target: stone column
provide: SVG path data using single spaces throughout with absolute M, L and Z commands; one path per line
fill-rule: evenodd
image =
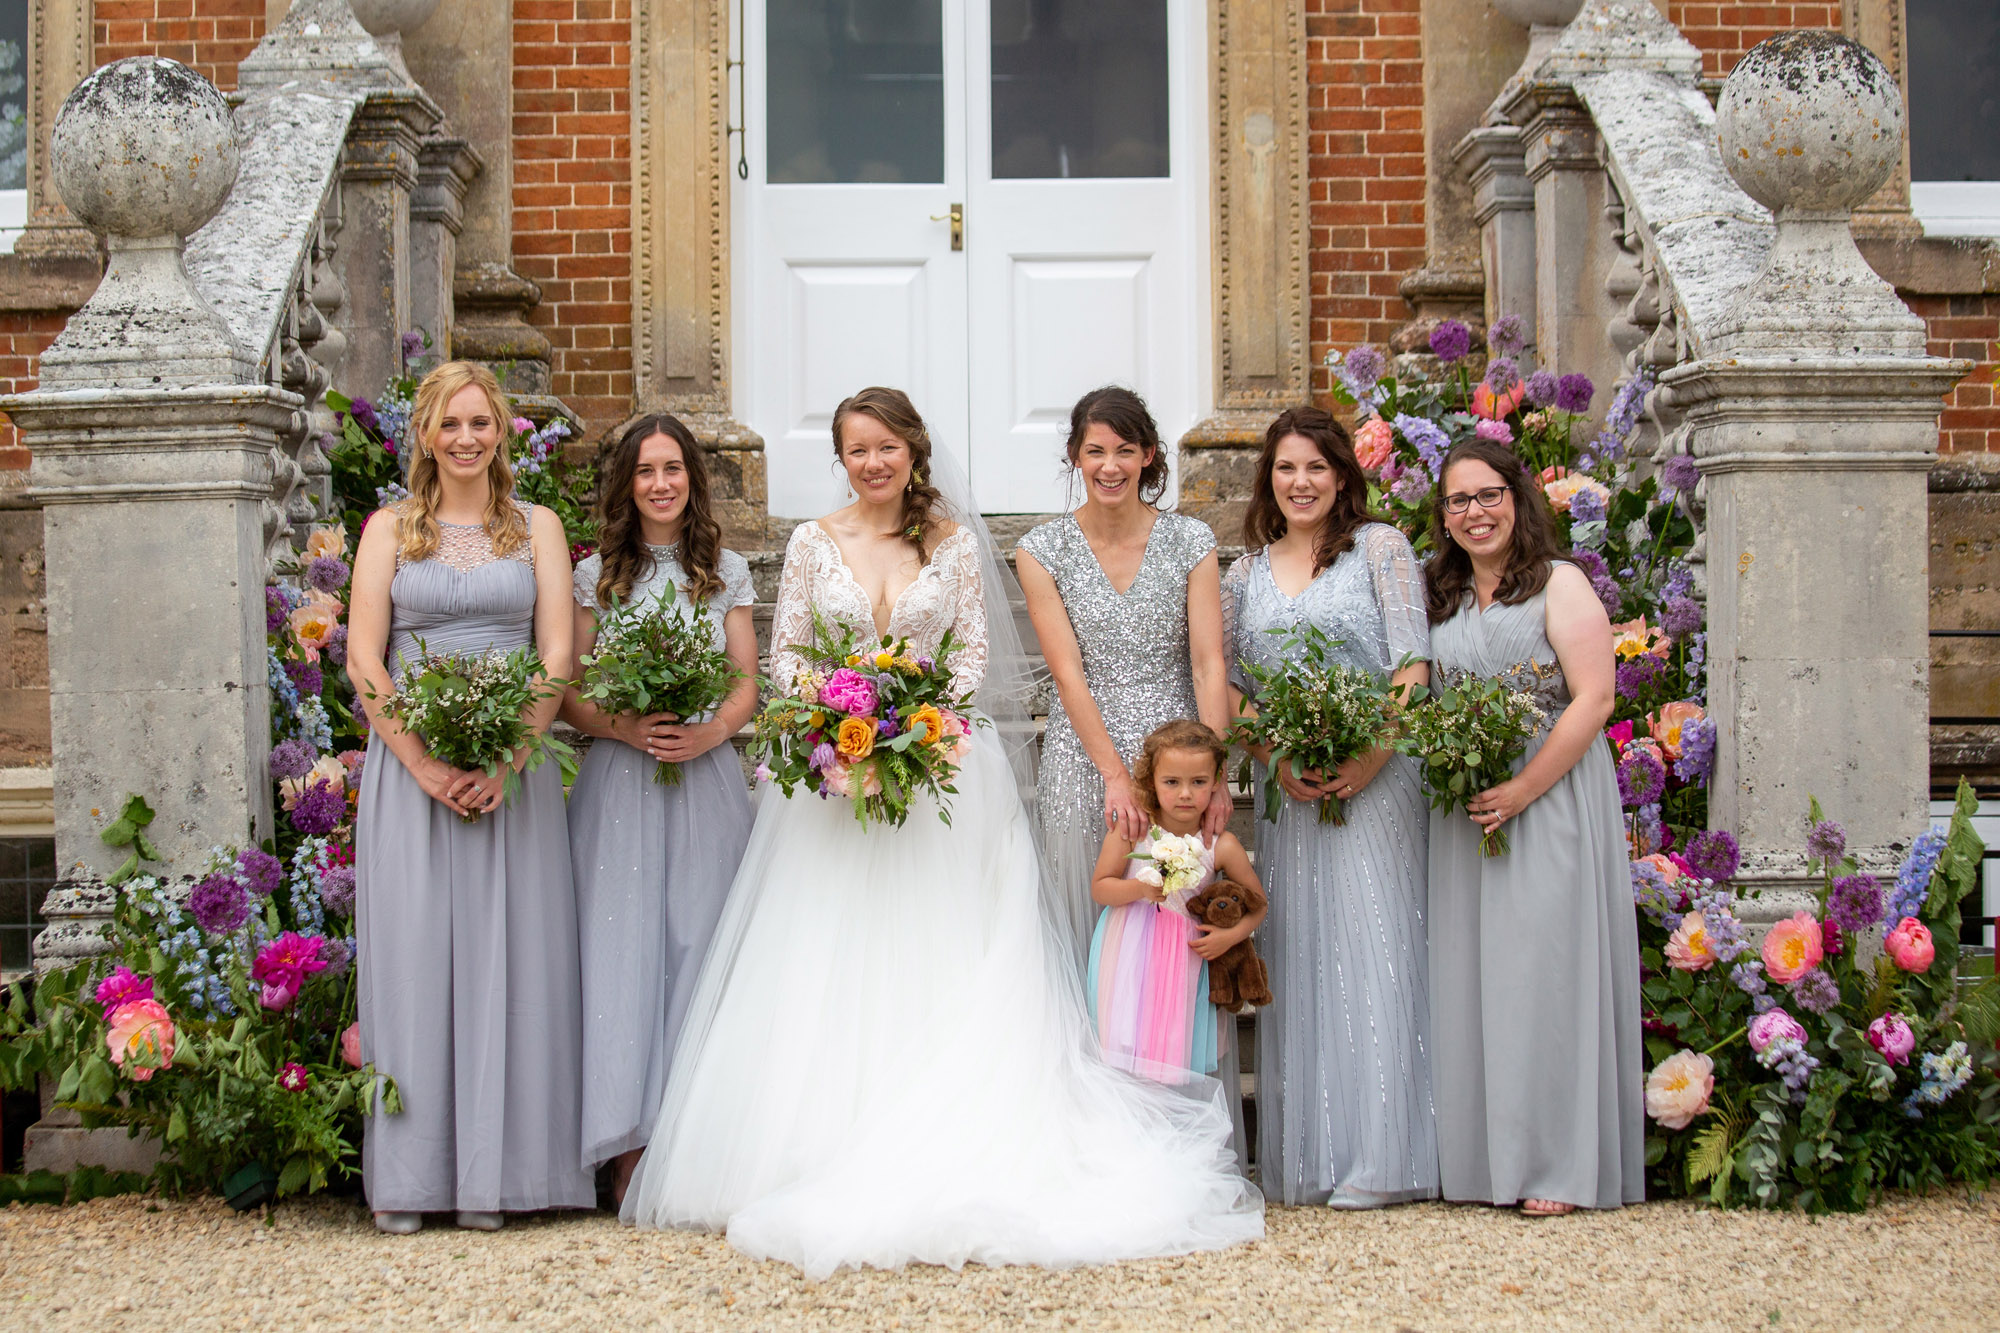
M 34 259 L 83 259 L 95 264 L 99 257 L 97 238 L 71 215 L 50 178 L 49 135 L 66 96 L 92 68 L 93 0 L 30 0 L 26 71 L 27 194 L 28 213 L 26 229 L 17 240 L 13 253 Z
M 1308 136 L 1304 6 L 1301 0 L 1221 0 L 1212 8 L 1212 238 L 1214 413 L 1180 439 L 1180 508 L 1209 522 L 1225 541 L 1236 541 L 1249 491 L 1255 449 L 1275 412 L 1310 399 Z
M 1483 312 L 1487 325 L 1509 313 L 1522 319 L 1530 346 L 1535 341 L 1536 281 L 1535 191 L 1527 176 L 1521 130 L 1511 124 L 1482 126 L 1468 133 L 1455 147 L 1452 158 L 1471 186 L 1474 219 L 1478 223 L 1483 275 Z
M 434 135 L 424 141 L 418 152 L 417 185 L 410 204 L 411 325 L 428 333 L 440 360 L 455 355 L 454 293 L 457 247 L 462 228 L 466 193 L 482 169 L 482 160 L 465 139 Z
M 400 335 L 414 324 L 411 284 L 411 206 L 419 175 L 419 157 L 426 138 L 441 120 L 441 111 L 420 89 L 371 92 L 356 111 L 344 151 L 339 180 L 341 231 L 335 261 L 347 297 L 339 321 L 347 341 L 342 388 L 349 394 L 373 398 L 402 367 Z
M 1783 915 L 1809 886 L 1801 846 L 1809 795 L 1849 828 L 1849 849 L 1868 870 L 1892 874 L 1910 837 L 1927 823 L 1928 757 L 1926 474 L 1934 462 L 1941 397 L 1971 366 L 1926 356 L 1925 327 L 1863 261 L 1849 233 L 1850 215 L 1888 180 L 1902 151 L 1903 103 L 1894 78 L 1865 47 L 1830 32 L 1792 32 L 1762 42 L 1730 74 L 1717 113 L 1722 160 L 1745 191 L 1775 212 L 1777 232 L 1767 267 L 1703 343 L 1701 359 L 1663 375 L 1664 392 L 1685 411 L 1692 452 L 1706 478 L 1709 587 L 1709 705 L 1720 732 L 1710 818 L 1742 839 L 1744 882 L 1764 890 L 1763 916 Z

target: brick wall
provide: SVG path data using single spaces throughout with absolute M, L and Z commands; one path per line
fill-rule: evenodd
M 238 64 L 265 34 L 266 0 L 96 0 L 93 11 L 95 65 L 135 55 L 160 55 L 189 65 L 223 90 L 235 88 Z
M 1793 29 L 1840 29 L 1841 23 L 1840 4 L 1829 0 L 1773 0 L 1769 3 L 1734 3 L 1729 0 L 1669 0 L 1668 17 L 1703 54 L 1705 75 L 1724 78 L 1746 51 L 1775 33 Z
M 2000 295 L 1906 297 L 1907 304 L 1929 324 L 1929 353 L 1942 357 L 1962 357 L 1976 362 L 1975 368 L 1953 391 L 1940 418 L 1940 451 L 1946 453 L 2000 452 L 2000 407 L 1995 400 L 1996 340 L 2000 340 Z
M 37 359 L 63 327 L 67 315 L 55 312 L 0 311 L 0 394 L 25 392 L 37 387 Z M 6 489 L 13 481 L 8 475 L 26 469 L 29 463 L 28 452 L 20 443 L 17 430 L 4 416 L 0 416 L 0 489 Z
M 541 286 L 542 300 L 529 317 L 552 343 L 552 390 L 584 419 L 587 437 L 599 437 L 630 415 L 633 387 L 630 360 L 630 0 L 517 0 L 514 6 L 514 253 L 517 270 Z

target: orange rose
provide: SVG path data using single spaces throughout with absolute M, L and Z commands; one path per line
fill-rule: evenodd
M 838 753 L 849 760 L 856 761 L 868 758 L 872 753 L 875 744 L 876 722 L 871 718 L 848 717 L 842 720 L 838 728 L 836 746 Z
M 941 744 L 946 739 L 942 716 L 936 707 L 926 704 L 914 711 L 907 719 L 907 729 L 914 730 L 921 724 L 925 729 L 923 743 L 933 745 Z

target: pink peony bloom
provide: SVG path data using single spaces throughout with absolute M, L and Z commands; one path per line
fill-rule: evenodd
M 856 670 L 843 667 L 833 673 L 819 692 L 818 701 L 827 706 L 855 716 L 873 715 L 878 697 L 875 684 Z
M 857 766 L 862 768 L 861 796 L 879 796 L 882 791 L 881 781 L 873 763 L 862 766 L 843 760 L 827 767 L 822 776 L 829 791 L 838 796 L 845 798 L 855 795 L 853 774 Z
M 277 1077 L 278 1085 L 287 1092 L 296 1093 L 303 1092 L 310 1085 L 311 1077 L 309 1071 L 302 1065 L 296 1062 L 287 1062 L 281 1069 Z
M 1820 965 L 1823 959 L 1823 943 L 1820 923 L 1807 912 L 1799 911 L 1790 918 L 1772 925 L 1763 943 L 1761 955 L 1770 980 L 1787 985 Z
M 1393 426 L 1379 417 L 1375 417 L 1362 424 L 1354 434 L 1354 446 L 1357 460 L 1365 471 L 1373 473 L 1378 471 L 1395 456 Z
M 1699 971 L 1711 968 L 1717 962 L 1703 913 L 1697 911 L 1686 913 L 1666 945 L 1665 956 L 1670 966 L 1681 971 Z M 1648 861 L 1661 858 L 1649 857 Z
M 1760 1053 L 1774 1041 L 1789 1039 L 1803 1043 L 1807 1035 L 1803 1027 L 1782 1008 L 1774 1008 L 1752 1018 L 1748 1025 L 1747 1037 L 1753 1052 Z
M 1714 1083 L 1713 1062 L 1710 1056 L 1683 1049 L 1669 1057 L 1653 1070 L 1647 1080 L 1645 1091 L 1646 1113 L 1668 1130 L 1684 1129 L 1693 1119 L 1707 1111 Z
M 292 931 L 286 931 L 260 949 L 251 969 L 251 977 L 263 985 L 259 1001 L 267 1010 L 287 1008 L 296 997 L 307 975 L 325 970 L 330 964 L 321 955 L 325 941 L 321 936 L 305 936 Z
M 1874 1020 L 1867 1029 L 1867 1039 L 1890 1065 L 1907 1065 L 1915 1046 L 1915 1037 L 1906 1020 L 1896 1013 L 1885 1013 Z
M 1917 918 L 1905 916 L 1885 938 L 1885 949 L 1898 968 L 1911 973 L 1924 973 L 1931 967 L 1935 957 L 1935 948 L 1931 932 Z
M 511 423 L 512 431 L 517 434 L 533 431 L 533 424 L 529 419 L 517 416 L 512 419 Z
M 1657 740 L 1667 759 L 1678 760 L 1683 753 L 1683 738 L 1687 728 L 1704 719 L 1705 713 L 1700 705 L 1689 701 L 1675 701 L 1667 704 L 1646 719 L 1650 733 Z
M 125 1005 L 136 1001 L 154 999 L 152 978 L 136 976 L 129 967 L 120 965 L 99 983 L 94 996 L 108 1020 L 114 1012 Z
M 1619 722 L 1606 729 L 1605 734 L 1613 743 L 1620 750 L 1633 739 L 1634 725 L 1630 718 Z
M 350 1067 L 360 1068 L 363 1064 L 360 1029 L 358 1021 L 352 1023 L 341 1033 L 339 1045 L 342 1058 Z
M 1504 445 L 1513 444 L 1513 432 L 1506 422 L 1497 420 L 1482 420 L 1475 425 L 1475 435 L 1480 439 Z
M 147 1082 L 156 1070 L 171 1065 L 176 1039 L 175 1028 L 166 1009 L 153 999 L 145 998 L 127 1002 L 108 1015 L 107 1047 L 114 1065 L 128 1072 L 135 1081 Z

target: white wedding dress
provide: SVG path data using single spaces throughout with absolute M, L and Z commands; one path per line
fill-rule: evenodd
M 1097 1057 L 1076 980 L 1045 916 L 1040 859 L 1008 760 L 993 729 L 982 728 L 958 777 L 949 827 L 922 801 L 901 828 L 858 825 L 847 800 L 764 789 L 753 832 L 689 1010 L 655 1130 L 624 1204 L 624 1220 L 644 1226 L 726 1230 L 730 1243 L 752 1256 L 785 1260 L 817 1279 L 845 1266 L 899 1267 L 907 1262 L 1072 1265 L 1224 1247 L 1263 1235 L 1261 1196 L 1238 1174 L 1218 1085 L 1168 1088 L 1111 1069 Z M 961 688 L 978 686 L 986 673 L 988 641 L 980 543 L 968 527 L 947 538 L 893 607 L 888 631 L 933 656 L 948 628 L 961 645 L 945 662 Z M 810 642 L 812 610 L 868 642 L 876 638 L 869 601 L 824 530 L 812 522 L 795 530 L 786 554 L 772 644 Z M 772 660 L 776 689 L 787 691 L 803 660 L 782 650 Z

